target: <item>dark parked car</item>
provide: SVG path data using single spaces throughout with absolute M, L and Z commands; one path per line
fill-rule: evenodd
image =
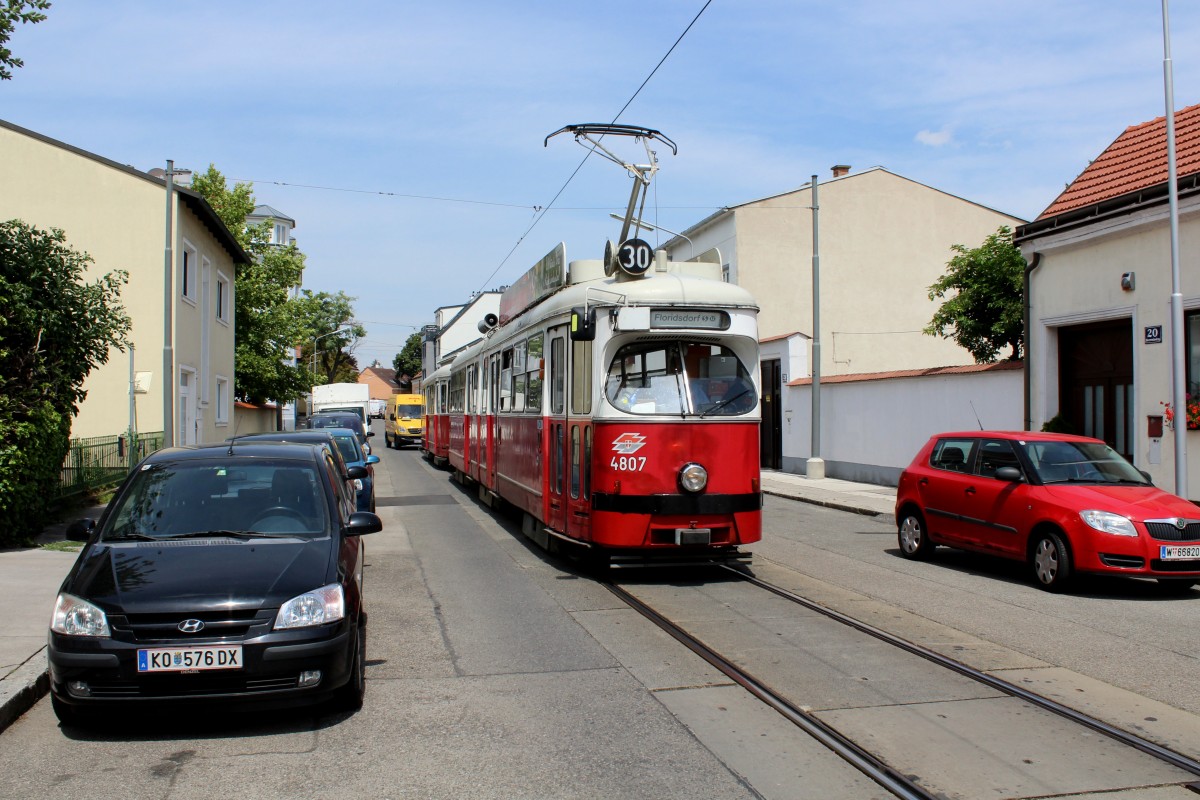
M 152 702 L 208 706 L 215 702 L 286 705 L 327 700 L 348 711 L 361 707 L 365 685 L 366 616 L 362 596 L 364 548 L 359 536 L 382 529 L 377 515 L 357 511 L 342 474 L 325 445 L 235 441 L 219 445 L 161 450 L 142 461 L 122 485 L 97 524 L 77 525 L 71 534 L 88 540 L 59 591 L 47 644 L 53 707 L 60 720 L 70 724 L 92 709 L 115 711 Z M 361 478 L 366 468 L 352 467 L 349 475 Z
M 365 427 L 361 418 L 356 414 L 349 412 L 321 412 L 307 418 L 306 427 L 310 429 L 339 428 L 347 428 L 353 430 L 357 434 L 365 452 L 369 454 L 371 449 L 368 442 L 368 438 L 374 436 L 374 432 Z
M 347 475 L 347 483 L 352 488 L 358 501 L 358 510 L 374 512 L 373 465 L 380 460 L 377 456 L 364 456 L 362 447 L 348 447 L 342 436 L 357 442 L 357 435 L 350 429 L 331 427 L 321 429 L 268 432 L 242 435 L 226 441 L 250 442 L 255 441 L 267 441 L 318 444 L 323 444 L 330 450 L 343 475 Z M 350 466 L 366 466 L 367 475 L 362 478 L 350 478 L 347 474 Z M 368 483 L 372 487 L 366 503 L 361 492 Z
M 345 428 L 325 428 L 333 437 L 347 466 L 361 466 L 366 468 L 368 475 L 353 482 L 356 492 L 358 510 L 375 512 L 374 465 L 380 462 L 379 456 L 366 453 L 353 430 Z
M 1049 433 L 969 431 L 936 435 L 929 440 L 902 475 L 898 487 L 896 513 L 900 553 L 908 559 L 929 558 L 938 544 L 1025 561 L 1037 585 L 1052 592 L 1064 589 L 1076 573 L 1095 573 L 1154 578 L 1174 589 L 1185 590 L 1200 579 L 1200 507 L 1154 486 L 1146 476 L 1100 439 Z

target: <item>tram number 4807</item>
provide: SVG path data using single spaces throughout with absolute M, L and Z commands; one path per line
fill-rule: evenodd
M 647 461 L 647 457 L 625 456 L 618 457 L 614 456 L 610 463 L 611 469 L 622 471 L 642 471 Z

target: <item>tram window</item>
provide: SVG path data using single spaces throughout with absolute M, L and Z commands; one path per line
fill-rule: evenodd
M 565 377 L 563 360 L 564 354 L 564 340 L 561 336 L 551 340 L 550 357 L 550 414 L 560 415 L 564 413 L 565 399 Z
M 583 473 L 583 488 L 582 493 L 584 500 L 590 496 L 590 487 L 592 456 L 592 447 L 593 431 L 590 425 L 586 427 L 585 434 Z
M 512 410 L 516 412 L 524 411 L 525 407 L 526 375 L 524 374 L 515 375 L 515 385 L 512 397 Z
M 710 416 L 729 416 L 750 413 L 756 408 L 758 398 L 752 377 L 740 360 L 730 348 L 715 344 L 677 341 L 643 341 L 625 345 L 618 351 L 609 367 L 605 387 L 606 397 L 614 407 L 632 414 L 677 414 L 682 412 Z
M 590 414 L 592 410 L 592 341 L 572 341 L 571 376 L 571 412 L 575 414 Z
M 571 437 L 570 472 L 570 494 L 573 499 L 580 497 L 581 469 L 580 426 L 572 426 Z
M 541 410 L 542 404 L 544 334 L 538 334 L 528 339 L 527 358 L 527 368 L 526 401 L 525 407 L 527 411 L 537 412 Z
M 513 358 L 513 348 L 508 348 L 502 352 L 499 391 L 499 411 L 508 411 L 512 408 L 513 374 L 512 364 Z
M 560 421 L 554 424 L 554 441 L 552 459 L 553 457 L 554 493 L 561 496 L 563 490 L 564 454 L 564 424 Z

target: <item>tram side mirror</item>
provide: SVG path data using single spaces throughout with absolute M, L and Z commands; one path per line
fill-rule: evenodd
M 570 337 L 572 341 L 591 341 L 595 340 L 596 308 L 587 309 L 574 306 L 571 310 L 570 327 Z

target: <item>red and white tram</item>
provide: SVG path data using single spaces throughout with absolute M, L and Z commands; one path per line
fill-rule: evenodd
M 546 547 L 552 537 L 590 547 L 616 565 L 657 556 L 704 561 L 743 557 L 737 547 L 761 539 L 756 304 L 747 291 L 721 280 L 720 263 L 666 262 L 664 252 L 655 253 L 654 265 L 640 275 L 606 274 L 602 260 L 565 263 L 565 248 L 560 245 L 502 297 L 500 321 L 483 339 L 432 375 L 428 385 L 427 448 L 431 456 L 480 485 L 483 497 L 500 497 L 527 513 L 525 532 Z M 531 295 L 528 289 L 540 285 L 543 292 Z
M 479 324 L 486 336 L 427 378 L 427 451 L 436 463 L 447 463 L 464 480 L 477 483 L 484 500 L 502 499 L 525 512 L 524 533 L 545 547 L 565 541 L 586 549 L 613 566 L 653 563 L 709 563 L 749 558 L 739 547 L 761 539 L 757 306 L 749 292 L 722 280 L 720 259 L 667 262 L 666 254 L 633 237 L 605 253 L 605 259 L 568 262 L 561 243 L 501 296 L 500 315 Z M 655 131 L 615 126 L 571 126 L 577 138 L 588 138 L 576 128 L 667 140 Z M 643 176 L 654 168 L 622 165 Z M 622 237 L 629 229 L 634 202 L 632 198 Z

